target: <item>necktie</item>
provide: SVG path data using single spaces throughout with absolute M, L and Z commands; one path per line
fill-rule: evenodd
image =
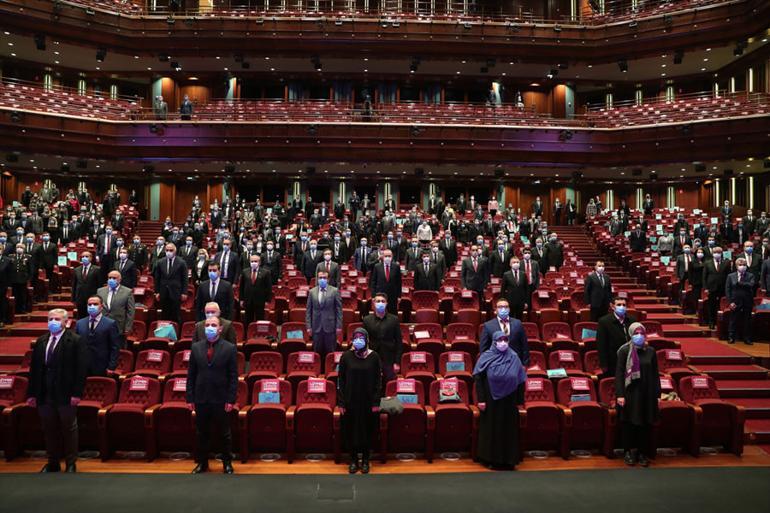
M 389 281 L 390 271 L 389 265 L 388 267 L 385 267 L 385 273 L 386 281 Z
M 214 282 L 212 281 L 210 289 L 210 297 L 212 300 L 215 296 L 216 290 L 216 282 Z
M 425 267 L 425 274 L 427 275 L 429 271 L 429 264 L 426 263 L 424 267 Z
M 90 323 L 90 334 L 93 335 L 95 330 L 95 319 L 93 318 L 91 318 Z
M 514 277 L 514 283 L 518 284 L 518 271 L 514 271 L 513 275 Z
M 325 289 L 319 289 L 319 304 L 321 304 L 321 306 L 324 302 L 325 296 Z
M 478 265 L 477 260 L 475 257 L 473 260 L 473 266 L 474 272 L 477 272 L 478 268 Z
M 111 290 L 108 292 L 107 305 L 107 309 L 109 310 L 111 306 L 111 302 L 113 298 L 114 292 L 115 291 Z
M 685 272 L 689 271 L 688 270 L 689 264 L 689 256 L 685 256 Z
M 105 250 L 105 254 L 109 254 L 110 242 L 110 237 L 106 237 L 105 239 L 106 243 Z
M 207 359 L 208 363 L 211 363 L 213 359 L 214 353 L 214 343 L 208 343 L 207 355 Z
M 505 335 L 509 335 L 509 321 L 507 320 L 501 320 L 501 324 Z
M 45 357 L 45 361 L 46 365 L 48 364 L 53 354 L 57 344 L 57 336 L 53 335 L 49 343 L 47 351 Z
M 256 271 L 252 271 L 251 280 L 252 284 L 255 284 L 257 272 Z
M 327 275 L 330 271 L 330 262 L 327 261 L 326 263 L 326 267 Z
M 167 268 L 167 274 L 170 275 L 172 261 L 169 258 Z
M 123 272 L 125 265 L 125 261 L 121 261 L 120 266 L 120 271 Z
M 604 282 L 603 275 L 599 274 L 598 276 L 602 287 L 604 287 Z

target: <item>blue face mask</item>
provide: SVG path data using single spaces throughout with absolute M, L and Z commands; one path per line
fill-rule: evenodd
M 210 280 L 215 281 L 218 279 L 218 272 L 212 271 L 208 273 Z
M 365 339 L 361 338 L 355 338 L 352 343 L 353 347 L 356 351 L 361 351 L 366 348 L 366 343 Z
M 321 289 L 325 289 L 327 287 L 328 281 L 326 278 L 319 278 L 318 283 L 318 284 Z
M 84 265 L 88 265 L 90 262 L 90 258 L 88 257 L 83 257 L 81 260 L 81 261 Z
M 509 347 L 509 345 L 507 341 L 503 340 L 500 340 L 495 342 L 496 349 L 501 352 L 506 352 Z
M 98 305 L 90 304 L 88 305 L 87 306 L 87 311 L 90 316 L 96 316 L 98 315 L 100 310 Z
M 645 335 L 643 334 L 634 334 L 631 338 L 632 341 L 635 346 L 640 347 L 644 345 L 645 339 Z
M 374 304 L 377 313 L 381 313 L 385 312 L 387 305 L 387 304 L 383 302 L 379 302 Z
M 615 313 L 620 316 L 624 316 L 626 312 L 626 306 L 624 306 L 620 305 L 615 307 Z
M 205 335 L 208 341 L 212 342 L 217 339 L 218 329 L 216 326 L 207 326 L 203 329 L 205 330 Z
M 113 289 L 117 288 L 118 284 L 118 283 L 117 279 L 113 278 L 109 278 L 107 282 L 109 287 L 109 288 Z
M 747 254 L 751 254 L 753 251 L 753 247 L 746 247 L 745 249 L 745 253 Z
M 54 334 L 59 333 L 62 329 L 62 325 L 61 321 L 55 320 L 49 320 L 48 322 L 48 326 L 49 332 L 53 333 Z
M 509 315 L 509 308 L 507 307 L 500 307 L 502 308 L 498 308 L 498 316 L 502 319 L 507 319 Z

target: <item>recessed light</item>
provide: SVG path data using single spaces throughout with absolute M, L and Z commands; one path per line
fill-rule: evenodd
M 147 70 L 150 71 L 152 70 L 152 67 L 147 67 Z
M 704 58 L 703 61 L 703 62 L 707 62 L 710 60 L 708 58 Z
M 11 42 L 8 42 L 8 46 L 12 46 L 11 47 L 15 45 Z
M 464 64 L 467 62 L 464 60 L 460 61 Z
M 99 70 L 100 70 L 100 67 L 98 66 L 94 69 Z
M 55 56 L 56 55 L 58 55 L 61 53 L 58 51 L 54 51 Z
M 61 61 L 55 60 L 54 63 L 58 65 L 60 62 Z
M 229 70 L 227 66 L 226 68 L 225 66 L 224 71 L 228 71 Z
M 668 65 L 666 64 L 661 64 L 661 67 L 664 68 Z
M 366 57 L 364 59 L 365 62 L 368 62 L 369 59 Z
M 13 57 L 16 57 L 16 54 L 14 53 L 9 54 Z
M 711 51 L 711 48 L 707 48 L 706 51 L 709 52 Z
M 6 35 L 10 35 L 10 32 L 6 31 L 4 31 L 5 36 Z
M 459 74 L 462 72 L 458 71 L 455 73 L 459 75 Z
M 270 58 L 271 57 L 267 56 L 266 55 L 265 60 L 270 60 Z
M 366 73 L 367 71 L 368 73 L 368 69 L 367 69 L 362 70 Z
M 589 68 L 589 69 L 593 67 L 590 63 L 587 67 Z
M 666 73 L 661 73 L 661 76 L 664 77 L 666 76 Z
M 222 58 L 220 56 L 216 56 L 215 58 L 216 60 L 220 60 Z
M 705 68 L 701 68 L 701 71 L 706 71 L 706 68 L 704 67 Z

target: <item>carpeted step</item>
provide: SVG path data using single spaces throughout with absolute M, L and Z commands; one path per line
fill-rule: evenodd
M 720 380 L 716 382 L 717 388 L 722 398 L 770 398 L 770 379 L 761 379 L 759 380 Z
M 696 365 L 696 369 L 703 373 L 707 374 L 716 380 L 762 380 L 768 378 L 768 369 L 755 365 Z
M 680 340 L 681 347 L 693 365 L 748 365 L 752 364 L 752 356 L 735 348 L 719 342 L 713 338 L 693 338 Z
M 650 303 L 646 304 L 639 304 L 634 296 L 634 308 L 640 311 L 647 312 L 648 317 L 652 314 L 659 314 L 676 313 L 679 307 L 673 305 L 661 304 L 654 304 Z
M 6 327 L 5 330 L 9 337 L 35 337 L 35 338 L 48 331 L 47 322 L 20 322 Z
M 670 338 L 675 338 L 679 337 L 683 338 L 690 337 L 704 337 L 710 334 L 708 328 L 690 324 L 663 324 L 662 329 L 665 337 Z
M 645 296 L 639 296 L 634 296 L 634 302 L 637 309 L 641 308 L 641 305 L 664 304 L 667 299 L 653 295 Z
M 748 419 L 745 424 L 744 432 L 747 436 L 750 443 L 759 444 L 770 444 L 770 419 Z
M 770 419 L 770 399 L 766 398 L 732 398 L 727 400 L 732 403 L 744 407 L 746 411 L 746 419 Z
M 650 313 L 645 320 L 656 321 L 662 324 L 685 324 L 693 322 L 696 319 L 692 316 L 688 316 L 678 313 Z

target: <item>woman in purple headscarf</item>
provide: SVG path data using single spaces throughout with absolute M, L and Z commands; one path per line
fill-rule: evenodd
M 508 345 L 508 336 L 502 331 L 497 331 L 493 338 L 494 345 L 479 357 L 473 372 L 475 383 L 477 401 L 481 414 L 478 437 L 477 456 L 481 462 L 493 469 L 500 470 L 514 469 L 520 458 L 519 449 L 519 414 L 517 405 L 523 402 L 524 384 L 526 380 L 526 371 L 517 354 Z

